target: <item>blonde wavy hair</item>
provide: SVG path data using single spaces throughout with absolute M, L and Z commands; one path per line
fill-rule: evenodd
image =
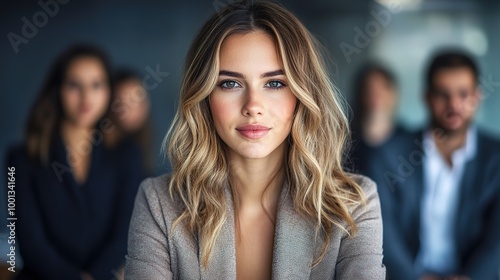
M 179 198 L 184 205 L 184 210 L 174 223 L 174 229 L 181 221 L 192 235 L 198 234 L 202 245 L 202 264 L 205 268 L 226 218 L 227 202 L 224 196 L 224 188 L 229 185 L 229 167 L 224 150 L 224 143 L 217 135 L 207 99 L 216 86 L 219 70 L 219 54 L 222 41 L 232 34 L 259 30 L 269 33 L 275 40 L 290 87 L 297 99 L 296 113 L 289 138 L 289 148 L 284 169 L 295 209 L 316 224 L 315 233 L 321 232 L 324 240 L 322 250 L 312 263 L 313 267 L 320 263 L 327 251 L 333 231 L 337 229 L 345 231 L 352 237 L 358 229 L 350 214 L 350 206 L 365 202 L 362 190 L 342 169 L 342 160 L 345 144 L 349 137 L 348 121 L 342 109 L 339 94 L 329 79 L 323 60 L 318 50 L 319 46 L 313 37 L 294 15 L 278 4 L 262 1 L 242 1 L 229 5 L 209 19 L 200 31 L 188 52 L 178 111 L 163 143 L 163 151 L 167 153 L 173 168 L 168 188 L 170 196 Z

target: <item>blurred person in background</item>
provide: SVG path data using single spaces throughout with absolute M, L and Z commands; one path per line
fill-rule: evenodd
M 8 154 L 8 166 L 15 166 L 16 176 L 17 223 L 16 231 L 24 266 L 17 279 L 111 279 L 124 263 L 128 226 L 134 199 L 140 179 L 140 155 L 137 147 L 130 146 L 111 151 L 103 145 L 103 134 L 113 129 L 113 124 L 108 120 L 102 119 L 108 109 L 112 97 L 110 68 L 105 55 L 95 47 L 83 45 L 75 45 L 64 52 L 58 57 L 47 77 L 28 118 L 25 143 L 10 150 Z
M 153 172 L 152 137 L 152 127 L 150 117 L 150 111 L 151 105 L 148 93 L 139 75 L 130 70 L 120 70 L 115 74 L 114 83 L 114 97 L 111 103 L 111 108 L 109 112 L 109 117 L 117 127 L 114 130 L 105 134 L 105 141 L 108 147 L 115 148 L 121 145 L 128 145 L 127 142 L 132 141 L 141 148 L 143 173 L 143 177 L 152 176 Z
M 393 141 L 402 135 L 407 133 L 405 129 L 396 123 L 395 117 L 399 100 L 398 87 L 394 74 L 380 63 L 370 62 L 363 66 L 356 77 L 354 85 L 353 118 L 351 126 L 352 136 L 352 144 L 346 167 L 355 172 L 372 177 L 373 165 L 377 165 L 377 160 L 374 153 L 382 153 L 387 149 L 391 149 Z
M 374 179 L 378 182 L 384 225 L 384 257 L 389 279 L 462 279 L 494 280 L 499 278 L 500 260 L 500 158 L 500 143 L 487 135 L 473 124 L 473 119 L 480 103 L 481 95 L 478 83 L 478 68 L 470 56 L 459 51 L 447 51 L 436 55 L 430 64 L 427 74 L 425 100 L 430 113 L 430 123 L 425 129 L 400 140 L 393 146 L 393 155 L 379 158 L 379 177 Z

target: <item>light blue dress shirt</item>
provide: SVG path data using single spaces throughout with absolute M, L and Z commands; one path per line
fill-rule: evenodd
M 475 157 L 477 137 L 476 128 L 472 125 L 467 132 L 465 145 L 453 152 L 451 159 L 451 167 L 446 161 L 440 153 L 436 145 L 431 130 L 424 132 L 424 152 L 423 167 L 424 189 L 421 205 L 420 250 L 418 255 L 416 264 L 423 273 L 430 272 L 446 275 L 454 272 L 458 269 L 458 264 L 454 232 L 455 221 L 458 204 L 459 195 L 464 168 L 467 161 Z M 446 139 L 439 139 L 436 141 L 446 141 Z

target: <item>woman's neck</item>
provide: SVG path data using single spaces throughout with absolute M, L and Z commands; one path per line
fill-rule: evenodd
M 63 120 L 60 128 L 61 136 L 65 145 L 74 151 L 85 150 L 92 149 L 92 138 L 93 136 L 91 132 L 93 128 L 89 127 L 85 127 L 79 126 L 67 120 Z
M 82 127 L 65 120 L 61 124 L 61 135 L 66 148 L 68 163 L 70 164 L 72 171 L 74 180 L 79 184 L 83 186 L 87 179 L 89 171 L 91 154 L 93 148 L 94 140 L 93 142 L 92 128 Z
M 285 176 L 284 159 L 284 144 L 275 150 L 272 154 L 265 158 L 259 159 L 246 159 L 236 156 L 229 156 L 230 167 L 231 183 L 235 200 L 235 205 L 238 210 L 246 209 L 247 210 L 262 210 L 262 206 L 267 211 L 275 214 L 281 188 L 283 184 Z
M 123 136 L 123 134 L 120 129 L 115 128 L 115 129 L 111 131 L 106 133 L 104 136 L 104 140 L 106 147 L 112 147 L 112 148 L 116 147 L 118 143 L 122 140 Z

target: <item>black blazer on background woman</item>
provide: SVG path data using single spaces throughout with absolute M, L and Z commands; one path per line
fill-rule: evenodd
M 136 192 L 142 177 L 141 157 L 138 147 L 127 141 L 112 151 L 105 148 L 103 144 L 93 145 L 89 171 L 86 181 L 81 186 L 76 182 L 69 166 L 63 141 L 59 135 L 54 140 L 50 153 L 49 165 L 44 166 L 29 159 L 24 146 L 11 149 L 8 155 L 8 166 L 15 166 L 16 186 L 16 230 L 18 245 L 25 266 L 17 279 L 80 279 L 83 271 L 90 273 L 96 279 L 112 279 L 114 274 L 124 262 L 129 221 Z

